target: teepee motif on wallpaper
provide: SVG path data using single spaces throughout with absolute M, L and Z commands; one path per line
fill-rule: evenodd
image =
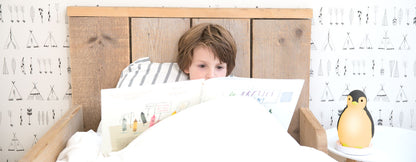
M 19 139 L 16 138 L 16 133 L 13 133 L 13 137 L 10 142 L 8 149 L 8 151 L 24 151 L 24 150 L 23 146 L 19 140 Z
M 348 85 L 346 85 L 346 88 L 343 92 L 339 99 L 340 102 L 343 102 L 347 101 L 347 98 L 350 92 L 349 87 L 348 89 Z
M 328 82 L 324 83 L 326 84 L 324 91 L 321 98 L 321 102 L 332 101 L 334 101 L 334 97 L 330 89 L 329 88 L 329 84 Z
M 403 35 L 403 40 L 399 47 L 399 50 L 410 50 L 410 47 L 407 41 L 407 34 L 405 35 Z
M 28 100 L 43 100 L 43 97 L 42 97 L 40 92 L 39 91 L 37 87 L 37 83 L 33 83 L 33 87 L 31 91 L 28 96 Z
M 388 35 L 386 30 L 385 33 L 385 34 L 382 39 L 378 49 L 383 50 L 394 50 L 394 46 L 391 41 L 391 40 Z
M 347 32 L 347 37 L 344 43 L 343 50 L 351 50 L 355 49 L 354 45 L 350 36 L 350 32 Z
M 34 134 L 34 139 L 32 145 L 32 147 L 38 142 L 37 135 L 38 134 Z
M 50 88 L 50 92 L 47 98 L 48 101 L 52 100 L 56 101 L 59 100 L 59 99 L 56 94 L 54 88 L 55 87 L 51 85 Z
M 405 93 L 403 89 L 403 85 L 400 85 L 400 89 L 398 94 L 396 98 L 396 102 L 407 102 L 408 100 Z
M 12 81 L 12 86 L 10 91 L 8 100 L 11 101 L 15 100 L 16 101 L 22 100 L 22 97 L 19 92 L 15 84 L 16 81 Z
M 39 45 L 34 35 L 32 30 L 29 30 L 29 36 L 26 46 L 26 48 L 39 48 Z
M 47 40 L 46 38 L 44 45 L 42 46 L 47 47 L 58 47 L 57 43 L 56 43 L 55 39 L 52 34 L 52 32 L 49 32 L 48 35 Z
M 369 38 L 369 34 L 366 34 L 365 38 L 363 40 L 360 45 L 359 49 L 373 49 L 371 42 Z
M 375 98 L 374 97 L 374 101 L 379 101 L 388 102 L 390 101 L 385 91 L 384 90 L 383 84 L 382 86 L 381 84 L 381 88 L 378 92 Z
M 71 83 L 68 82 L 69 86 L 69 87 L 65 93 L 65 94 L 63 98 L 64 100 L 68 100 L 71 99 L 72 95 L 72 88 Z
M 63 48 L 69 48 L 70 47 L 69 44 L 69 35 L 67 34 L 65 41 L 63 45 Z

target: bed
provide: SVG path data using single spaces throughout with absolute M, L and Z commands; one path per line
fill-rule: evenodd
M 288 130 L 289 134 L 302 146 L 309 146 L 321 151 L 327 153 L 327 141 L 325 131 L 309 109 L 309 80 L 310 58 L 311 27 L 312 9 L 290 9 L 228 8 L 162 8 L 140 7 L 67 7 L 67 13 L 69 20 L 70 54 L 72 93 L 72 106 L 66 113 L 25 155 L 20 161 L 55 161 L 60 152 L 64 149 L 67 141 L 77 131 L 97 130 L 101 117 L 100 89 L 114 88 L 119 80 L 121 71 L 133 61 L 148 56 L 153 62 L 175 62 L 177 44 L 175 44 L 181 35 L 194 24 L 209 22 L 220 24 L 230 30 L 237 43 L 237 54 L 236 67 L 232 75 L 243 77 L 289 79 L 303 79 L 305 82 Z

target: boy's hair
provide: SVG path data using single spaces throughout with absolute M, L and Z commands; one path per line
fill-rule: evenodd
M 215 57 L 219 59 L 221 63 L 227 63 L 227 76 L 231 74 L 235 66 L 236 52 L 237 52 L 236 45 L 235 41 L 230 32 L 220 25 L 207 23 L 202 23 L 194 26 L 183 34 L 179 40 L 178 45 L 178 50 L 177 61 L 179 68 L 183 71 L 191 66 L 193 55 L 193 50 L 199 46 L 203 46 L 211 49 L 215 56 Z

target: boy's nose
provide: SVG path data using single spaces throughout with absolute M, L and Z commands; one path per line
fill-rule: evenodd
M 215 73 L 214 69 L 210 69 L 210 71 L 209 69 L 206 75 L 206 80 L 209 79 L 214 78 L 215 77 Z

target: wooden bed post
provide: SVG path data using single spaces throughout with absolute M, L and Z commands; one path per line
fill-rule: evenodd
M 301 108 L 299 109 L 300 113 L 299 121 L 300 129 L 300 136 L 299 143 L 304 146 L 307 146 L 315 148 L 319 150 L 328 154 L 327 139 L 326 133 L 325 129 L 323 129 L 319 122 L 308 108 Z

